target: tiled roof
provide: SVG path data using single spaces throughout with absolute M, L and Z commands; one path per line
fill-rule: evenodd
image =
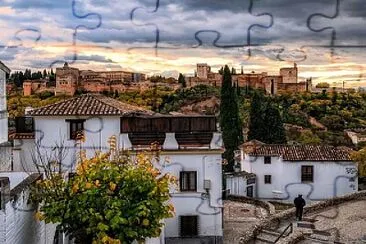
M 32 110 L 29 114 L 33 116 L 87 116 L 110 115 L 124 115 L 135 114 L 152 115 L 155 113 L 153 111 L 147 110 L 136 106 L 121 102 L 117 100 L 100 95 L 90 94 L 86 94 L 63 101 L 52 104 Z
M 9 134 L 9 139 L 33 139 L 35 138 L 35 134 L 33 133 L 14 133 L 10 135 Z
M 255 148 L 253 152 L 249 153 L 250 156 L 282 156 L 284 161 L 351 161 L 350 155 L 351 149 L 344 147 L 336 147 L 325 145 L 270 145 L 264 144 L 266 145 L 261 145 Z

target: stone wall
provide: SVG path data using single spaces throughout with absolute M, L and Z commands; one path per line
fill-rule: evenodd
M 256 199 L 243 196 L 233 195 L 229 195 L 227 199 L 228 200 L 237 202 L 241 202 L 251 204 L 262 207 L 263 208 L 267 210 L 270 215 L 276 214 L 275 213 L 275 208 L 271 203 L 264 201 L 258 200 Z
M 272 229 L 277 226 L 283 221 L 287 221 L 291 218 L 294 218 L 296 209 L 295 208 L 291 208 L 280 213 L 273 215 L 270 217 L 261 221 L 250 230 L 245 233 L 240 239 L 240 243 L 248 243 L 258 235 L 264 229 Z M 357 193 L 348 194 L 343 196 L 330 199 L 323 201 L 310 204 L 304 208 L 304 215 L 311 213 L 316 212 L 323 209 L 341 204 L 346 202 L 359 200 L 366 199 L 366 191 L 355 192 Z

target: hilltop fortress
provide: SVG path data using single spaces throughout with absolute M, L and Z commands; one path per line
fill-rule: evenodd
M 269 94 L 277 94 L 278 92 L 285 91 L 299 92 L 304 91 L 310 91 L 312 84 L 311 79 L 299 82 L 298 77 L 298 70 L 296 62 L 293 67 L 283 68 L 280 69 L 279 75 L 268 75 L 268 72 L 256 73 L 253 71 L 250 73 L 244 73 L 242 69 L 241 74 L 233 74 L 232 79 L 234 84 L 240 87 L 249 87 L 258 89 L 260 88 L 265 90 Z M 222 74 L 212 72 L 210 66 L 204 63 L 199 63 L 201 64 L 197 64 L 197 68 L 195 77 L 187 77 L 186 82 L 188 86 L 193 86 L 201 84 L 216 86 L 221 86 L 222 80 Z

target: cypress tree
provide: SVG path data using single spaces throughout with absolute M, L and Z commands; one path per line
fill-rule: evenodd
M 178 83 L 182 85 L 182 87 L 186 87 L 185 77 L 180 73 L 178 79 Z
M 261 141 L 263 140 L 265 136 L 265 130 L 264 132 L 265 127 L 264 120 L 263 114 L 264 116 L 264 101 L 265 97 L 259 93 L 260 92 L 255 91 L 251 102 L 250 116 L 249 129 L 248 136 L 248 140 L 253 140 L 255 139 Z
M 286 136 L 280 112 L 277 106 L 265 97 L 257 92 L 255 92 L 251 102 L 250 119 L 248 138 L 249 141 L 254 139 L 270 144 L 279 144 L 286 143 Z
M 220 122 L 225 150 L 223 158 L 227 160 L 229 164 L 224 167 L 224 171 L 233 171 L 234 161 L 234 151 L 238 150 L 238 146 L 243 142 L 242 127 L 242 123 L 239 116 L 239 110 L 236 91 L 232 83 L 231 71 L 227 65 L 223 70 L 223 79 L 221 91 L 220 118 Z
M 265 137 L 263 140 L 263 142 L 271 144 L 281 144 L 286 143 L 286 136 L 285 131 L 280 113 L 278 107 L 272 104 L 268 104 L 264 117 L 265 131 L 266 129 Z

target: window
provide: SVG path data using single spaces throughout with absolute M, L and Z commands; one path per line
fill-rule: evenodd
M 271 164 L 271 157 L 269 156 L 265 156 L 264 159 L 264 164 Z
M 265 184 L 271 184 L 271 175 L 266 175 L 265 174 L 264 179 Z
M 247 185 L 255 184 L 256 179 L 254 178 L 249 178 L 251 179 L 247 179 Z
M 76 140 L 78 135 L 78 134 L 83 133 L 84 129 L 84 121 L 86 120 L 67 120 L 68 123 L 69 121 L 70 127 L 70 139 L 72 140 Z
M 301 169 L 301 181 L 304 182 L 313 182 L 313 166 L 302 166 Z
M 180 216 L 180 234 L 182 237 L 186 237 L 197 236 L 198 234 L 198 216 Z
M 197 189 L 197 172 L 195 171 L 183 171 L 181 172 L 180 173 L 180 191 L 196 191 Z

